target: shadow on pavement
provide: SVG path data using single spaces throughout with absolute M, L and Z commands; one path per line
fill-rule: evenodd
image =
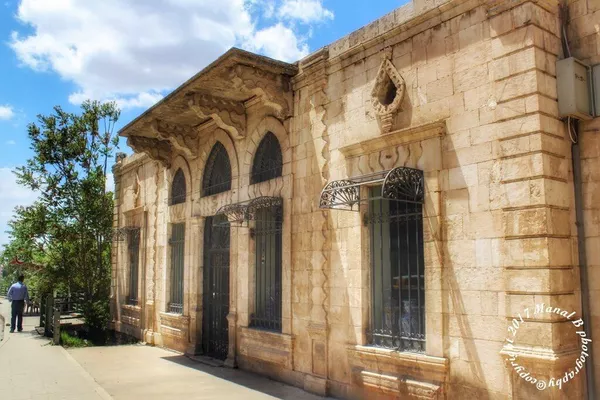
M 267 377 L 250 372 L 237 369 L 232 369 L 224 367 L 214 367 L 192 360 L 185 356 L 181 355 L 176 356 L 162 357 L 160 358 L 186 367 L 191 368 L 245 387 L 280 399 L 322 399 L 322 397 L 310 394 L 299 388 L 291 386 L 272 380 Z

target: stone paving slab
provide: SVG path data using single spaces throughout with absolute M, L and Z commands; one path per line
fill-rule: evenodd
M 107 400 L 111 398 L 75 360 L 61 346 L 52 346 L 47 338 L 43 338 L 36 333 L 34 328 L 39 321 L 39 317 L 24 317 L 24 331 L 20 333 L 9 333 L 9 327 L 4 323 L 0 330 L 3 330 L 4 340 L 0 342 L 0 399 L 21 400 Z M 4 316 L 5 322 L 10 322 L 10 303 L 4 298 L 0 296 L 0 313 Z
M 184 356 L 163 349 L 141 345 L 130 345 L 115 347 L 93 347 L 68 350 L 69 352 L 115 400 L 142 399 L 146 400 L 159 399 L 200 399 L 204 400 L 221 399 L 263 400 L 271 399 L 318 400 L 323 398 L 306 392 L 298 388 L 286 385 L 246 371 L 229 369 L 224 367 L 215 367 L 195 362 Z

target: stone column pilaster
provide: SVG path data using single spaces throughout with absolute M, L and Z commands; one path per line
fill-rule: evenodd
M 543 312 L 535 313 L 536 306 L 544 305 L 579 312 L 574 267 L 577 258 L 573 251 L 573 194 L 570 153 L 570 141 L 564 123 L 558 118 L 555 63 L 561 51 L 558 5 L 556 1 L 531 1 L 499 2 L 490 6 L 490 21 L 492 40 L 494 91 L 489 102 L 499 106 L 487 115 L 492 123 L 479 132 L 492 140 L 498 154 L 490 175 L 490 192 L 491 208 L 501 209 L 504 234 L 500 259 L 503 270 L 506 297 L 507 340 L 514 341 L 513 347 L 506 343 L 502 354 L 513 354 L 512 360 L 506 362 L 514 398 L 581 398 L 582 373 L 560 388 L 548 387 L 544 390 L 525 380 L 521 371 L 546 382 L 553 378 L 563 377 L 566 371 L 574 369 L 579 343 L 572 323 L 559 315 Z M 509 328 L 514 318 L 518 329 L 515 337 Z

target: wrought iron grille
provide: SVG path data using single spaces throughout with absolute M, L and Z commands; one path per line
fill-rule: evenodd
M 402 351 L 425 352 L 425 321 L 423 227 L 422 204 L 404 201 L 392 201 L 381 198 L 382 186 L 370 188 L 369 212 L 366 221 L 370 229 L 372 274 L 372 311 L 369 335 L 370 343 L 374 346 L 396 349 Z
M 183 312 L 183 295 L 184 273 L 184 254 L 185 232 L 185 223 L 172 224 L 172 233 L 169 243 L 171 247 L 171 272 L 170 293 L 169 312 L 173 313 L 182 314 Z
M 424 198 L 424 176 L 423 171 L 406 167 L 398 167 L 391 170 L 372 173 L 329 182 L 324 188 L 321 193 L 319 204 L 320 208 L 325 209 L 335 209 L 351 211 L 358 211 L 360 208 L 360 204 L 368 200 L 361 198 L 360 189 L 363 186 L 383 185 L 379 198 L 384 199 L 416 203 L 422 203 Z
M 281 296 L 282 286 L 282 205 L 271 207 L 257 210 L 256 215 L 255 227 L 251 232 L 255 239 L 256 251 L 255 290 L 255 309 L 250 322 L 251 327 L 281 332 L 282 302 Z
M 278 177 L 282 175 L 282 154 L 280 145 L 275 135 L 268 131 L 267 133 L 261 141 L 256 152 L 252 168 L 251 183 L 252 184 L 263 182 Z
M 230 190 L 232 177 L 231 167 L 229 157 L 225 148 L 220 142 L 216 142 L 212 149 L 207 161 L 204 171 L 202 186 L 202 196 L 210 196 Z
M 133 305 L 138 305 L 138 294 L 139 272 L 139 263 L 140 241 L 140 228 L 129 231 L 128 240 L 128 255 L 130 267 L 129 286 L 129 295 L 127 301 L 128 304 Z
M 181 169 L 178 169 L 175 174 L 173 179 L 171 191 L 171 205 L 182 204 L 180 203 L 185 203 L 186 199 L 186 185 L 184 173 Z
M 203 298 L 202 341 L 202 354 L 219 359 L 227 359 L 229 338 L 228 330 L 229 296 L 230 250 L 230 228 L 224 215 L 206 218 L 204 236 Z
M 278 197 L 261 196 L 253 199 L 232 204 L 228 204 L 219 208 L 216 213 L 216 215 L 223 215 L 227 218 L 223 220 L 229 225 L 235 226 L 239 227 L 249 223 L 249 221 L 257 219 L 257 210 L 279 206 L 283 203 L 282 198 Z

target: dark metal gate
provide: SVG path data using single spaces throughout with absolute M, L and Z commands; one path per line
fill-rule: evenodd
M 204 242 L 203 296 L 202 354 L 222 360 L 227 359 L 228 351 L 228 324 L 227 317 L 229 310 L 230 234 L 230 228 L 226 218 L 224 215 L 206 218 Z

